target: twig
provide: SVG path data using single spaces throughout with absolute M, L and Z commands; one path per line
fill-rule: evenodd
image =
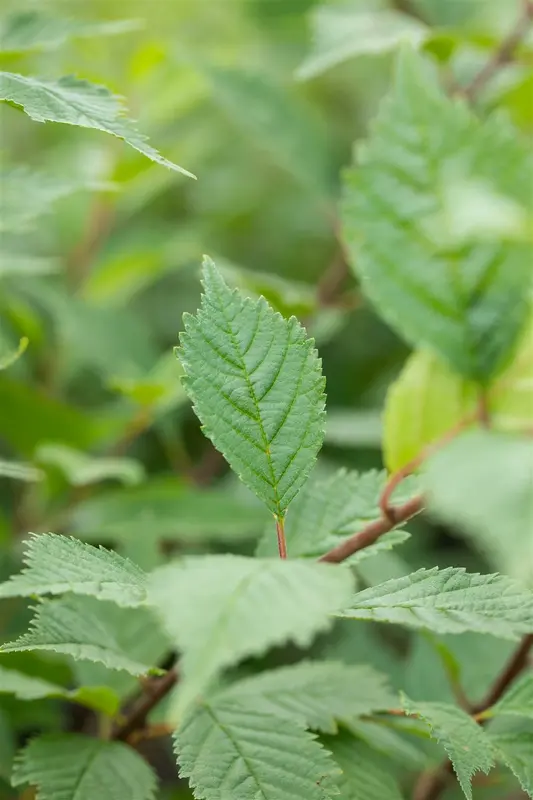
M 152 710 L 172 689 L 176 685 L 179 676 L 177 668 L 173 667 L 162 677 L 149 682 L 145 687 L 144 691 L 127 716 L 123 723 L 116 728 L 111 737 L 113 740 L 124 741 L 129 740 L 133 733 L 140 729 L 144 728 L 147 717 Z
M 529 654 L 533 646 L 533 633 L 524 637 L 516 650 L 495 680 L 487 695 L 480 703 L 473 707 L 471 712 L 472 716 L 480 725 L 484 724 L 487 720 L 483 718 L 483 712 L 495 704 L 527 666 Z M 446 788 L 451 777 L 454 773 L 451 761 L 446 760 L 434 771 L 423 773 L 416 784 L 413 795 L 413 800 L 437 800 Z
M 394 522 L 385 517 L 370 523 L 361 530 L 322 556 L 318 561 L 328 563 L 340 563 L 355 553 L 371 545 L 383 535 L 391 530 L 396 526 L 406 521 L 417 514 L 422 510 L 422 496 L 416 496 L 394 510 Z
M 533 20 L 533 0 L 524 0 L 522 13 L 516 23 L 489 60 L 471 82 L 463 91 L 464 97 L 470 102 L 474 102 L 479 94 L 485 87 L 488 82 L 493 78 L 500 68 L 510 62 L 516 49 L 527 34 L 528 28 Z

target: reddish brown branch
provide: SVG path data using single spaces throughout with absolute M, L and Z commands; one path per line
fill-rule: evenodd
M 489 82 L 497 73 L 501 67 L 509 63 L 512 59 L 515 51 L 527 34 L 529 26 L 533 19 L 533 0 L 524 0 L 522 13 L 516 23 L 489 60 L 471 82 L 462 92 L 468 101 L 473 102 Z
M 283 519 L 276 519 L 276 527 L 278 546 L 279 557 L 282 559 L 287 559 L 287 555 L 286 540 L 284 528 L 284 523 Z
M 176 684 L 178 680 L 178 672 L 176 666 L 167 672 L 164 676 L 150 681 L 146 684 L 142 695 L 133 706 L 123 723 L 118 726 L 113 733 L 111 738 L 114 740 L 125 741 L 129 740 L 133 733 L 145 727 L 146 721 L 149 714 L 158 704 L 172 689 Z

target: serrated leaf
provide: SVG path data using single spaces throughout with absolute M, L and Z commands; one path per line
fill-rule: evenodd
M 498 702 L 484 713 L 484 716 L 489 717 L 504 715 L 519 716 L 533 719 L 533 674 L 529 673 L 523 676 L 510 687 Z
M 11 694 L 19 699 L 30 701 L 43 698 L 59 698 L 71 701 L 105 713 L 111 716 L 115 715 L 119 709 L 119 698 L 112 690 L 104 686 L 87 686 L 72 690 L 68 690 L 61 686 L 42 679 L 38 677 L 34 677 L 15 670 L 7 669 L 0 665 L 0 693 Z
M 255 537 L 263 531 L 269 516 L 264 507 L 252 498 L 253 503 L 234 495 L 225 489 L 200 490 L 180 484 L 175 478 L 167 479 L 151 479 L 140 486 L 101 493 L 78 504 L 71 517 L 72 527 L 75 533 L 85 539 L 123 542 L 148 536 L 161 540 L 192 542 L 218 541 L 229 542 Z
M 344 731 L 335 736 L 320 737 L 322 742 L 342 770 L 342 774 L 337 780 L 337 784 L 340 790 L 339 800 L 402 800 L 403 796 L 396 780 L 390 773 L 390 765 L 387 759 L 381 756 L 364 742 Z
M 470 538 L 486 553 L 493 563 L 498 563 L 515 577 L 533 585 L 533 439 L 494 433 L 480 430 L 467 433 L 450 443 L 427 462 L 422 480 L 426 490 L 428 509 L 439 519 L 453 526 Z
M 52 15 L 46 12 L 35 10 L 27 11 L 12 11 L 0 19 L 0 53 L 18 53 L 36 50 L 54 48 L 75 37 L 110 36 L 137 30 L 143 25 L 141 20 L 117 20 L 96 23 L 77 21 Z
M 305 331 L 295 318 L 285 320 L 261 299 L 256 302 L 242 298 L 237 290 L 231 291 L 210 259 L 205 258 L 203 268 L 204 293 L 201 307 L 196 316 L 184 315 L 185 332 L 181 334 L 179 356 L 185 371 L 184 383 L 205 432 L 246 485 L 262 499 L 273 514 L 281 518 L 307 478 L 323 440 L 325 396 L 321 365 L 312 340 L 306 339 Z
M 343 216 L 347 244 L 364 289 L 385 319 L 412 344 L 432 348 L 463 376 L 484 383 L 503 367 L 525 323 L 528 310 L 528 292 L 531 282 L 531 246 L 525 241 L 505 237 L 497 230 L 458 230 L 450 215 L 458 201 L 456 187 L 478 185 L 525 210 L 530 206 L 533 158 L 510 124 L 498 116 L 483 121 L 472 115 L 465 105 L 447 97 L 440 88 L 436 72 L 425 59 L 406 49 L 398 61 L 394 86 L 376 119 L 370 139 L 361 151 L 358 168 L 347 173 Z
M 313 42 L 311 52 L 296 71 L 296 77 L 301 80 L 307 80 L 320 75 L 331 68 L 356 56 L 381 54 L 394 49 L 404 42 L 417 46 L 423 42 L 429 32 L 428 27 L 412 16 L 393 10 L 377 10 L 368 12 L 346 6 L 319 6 L 311 15 Z
M 463 378 L 452 370 L 444 361 L 431 351 L 419 350 L 409 357 L 399 377 L 389 388 L 385 404 L 383 445 L 385 458 L 388 468 L 392 471 L 398 470 L 444 434 L 475 411 L 480 392 L 474 383 Z M 533 315 L 520 340 L 512 361 L 505 369 L 485 390 L 485 401 L 492 429 L 502 431 L 518 431 L 526 429 L 533 424 Z
M 85 453 L 65 445 L 54 443 L 43 443 L 38 448 L 35 455 L 36 461 L 41 464 L 58 468 L 65 476 L 69 483 L 75 486 L 83 486 L 111 479 L 116 479 L 127 485 L 134 485 L 142 482 L 145 475 L 144 467 L 140 462 L 130 458 L 121 457 L 91 456 Z
M 278 716 L 304 726 L 327 733 L 337 733 L 337 722 L 348 722 L 356 717 L 393 707 L 397 702 L 397 698 L 387 685 L 384 676 L 365 665 L 351 666 L 334 661 L 328 662 L 302 662 L 296 665 L 271 670 L 237 682 L 215 696 L 213 703 L 230 700 L 236 704 L 262 713 Z
M 332 613 L 342 607 L 352 593 L 353 579 L 349 571 L 321 564 L 279 560 L 260 560 L 235 556 L 205 556 L 197 558 L 189 558 L 157 569 L 152 575 L 149 595 L 161 618 L 172 641 L 182 653 L 178 713 L 223 669 L 248 656 L 262 654 L 270 647 L 291 641 L 302 647 L 307 647 L 315 635 L 330 626 Z
M 157 780 L 155 774 L 143 758 L 131 748 L 119 742 L 105 741 L 80 735 L 52 734 L 33 739 L 17 756 L 12 775 L 12 785 L 17 786 L 28 784 L 38 787 L 36 800 L 96 800 L 116 800 L 120 798 L 131 800 L 154 800 L 157 787 Z
M 133 675 L 142 675 L 154 670 L 152 665 L 139 662 L 124 652 L 117 641 L 115 626 L 118 621 L 115 614 L 110 620 L 108 603 L 70 595 L 63 598 L 43 601 L 36 607 L 34 616 L 30 623 L 28 632 L 17 639 L 0 647 L 0 652 L 19 652 L 39 650 L 49 651 L 71 656 L 75 659 L 94 661 L 114 670 L 123 670 Z M 137 610 L 118 608 L 127 619 L 127 614 L 135 614 Z
M 22 463 L 24 462 L 7 461 L 3 459 L 0 459 L 0 476 L 31 483 L 41 481 L 45 477 L 43 472 L 30 464 Z
M 0 72 L 0 101 L 5 101 L 20 107 L 32 119 L 38 122 L 56 122 L 104 131 L 123 140 L 132 147 L 155 162 L 191 177 L 196 177 L 186 170 L 162 157 L 131 124 L 124 116 L 124 110 L 120 98 L 112 94 L 107 88 L 70 76 L 63 77 L 56 81 L 27 76 L 6 72 Z
M 431 736 L 441 743 L 450 759 L 462 789 L 468 800 L 472 800 L 471 778 L 477 771 L 488 773 L 494 764 L 494 752 L 491 741 L 483 729 L 463 710 L 452 705 L 436 703 L 414 703 L 404 697 L 404 708 L 409 714 L 413 714 L 422 719 L 429 727 Z
M 463 568 L 421 569 L 409 575 L 364 590 L 356 594 L 350 608 L 337 616 L 391 623 L 442 633 L 460 633 L 466 631 L 474 631 L 508 639 L 518 639 L 521 635 L 533 632 L 533 593 L 508 578 L 498 575 L 483 575 L 466 572 Z
M 533 734 L 525 732 L 521 733 L 500 733 L 492 734 L 488 732 L 496 754 L 496 759 L 506 764 L 513 773 L 528 796 L 533 798 L 533 761 L 532 757 L 533 749 Z
M 25 567 L 21 573 L 14 575 L 0 586 L 0 597 L 26 597 L 71 592 L 82 595 L 91 595 L 102 600 L 110 600 L 124 607 L 141 605 L 146 599 L 146 574 L 132 562 L 107 549 L 90 545 L 73 538 L 50 533 L 46 534 L 33 534 L 29 540 L 24 559 Z
M 248 800 L 252 797 L 257 800 L 325 800 L 333 795 L 326 787 L 337 770 L 336 766 L 314 736 L 288 720 L 280 724 L 279 718 L 250 709 L 240 708 L 229 702 L 212 705 L 203 700 L 186 719 L 175 735 L 175 750 L 180 768 L 180 777 L 188 778 L 197 800 Z
M 288 555 L 292 557 L 318 557 L 337 545 L 368 523 L 381 517 L 379 500 L 387 479 L 386 473 L 374 470 L 364 473 L 340 469 L 326 479 L 311 478 L 295 500 L 287 516 L 285 531 Z M 410 535 L 404 532 L 394 531 L 376 544 L 371 552 L 362 551 L 349 561 L 351 563 L 405 540 Z M 260 542 L 257 552 L 258 556 L 274 556 L 276 552 L 276 540 L 268 529 Z M 408 489 L 402 486 L 402 493 Z

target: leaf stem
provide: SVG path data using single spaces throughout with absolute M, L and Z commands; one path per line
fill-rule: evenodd
M 143 693 L 138 700 L 133 706 L 123 723 L 118 726 L 113 732 L 111 738 L 118 741 L 125 741 L 129 740 L 133 733 L 138 730 L 144 728 L 147 717 L 152 710 L 172 689 L 177 683 L 179 676 L 177 667 L 172 667 L 164 676 L 150 681 L 145 684 Z
M 287 559 L 287 555 L 286 540 L 284 528 L 284 522 L 283 518 L 276 518 L 276 530 L 277 534 L 278 546 L 279 555 L 280 559 Z

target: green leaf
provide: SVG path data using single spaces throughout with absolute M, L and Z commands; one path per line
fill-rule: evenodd
M 150 599 L 156 607 L 172 641 L 182 653 L 179 709 L 192 699 L 223 669 L 248 656 L 262 654 L 270 647 L 291 641 L 305 648 L 317 633 L 328 628 L 332 621 L 331 614 L 348 601 L 353 589 L 353 578 L 348 570 L 323 564 L 277 560 L 260 560 L 234 556 L 205 556 L 197 558 L 190 558 L 159 568 L 152 573 Z
M 386 473 L 373 470 L 362 474 L 342 468 L 325 480 L 311 478 L 295 500 L 286 521 L 285 532 L 289 557 L 311 556 L 316 558 L 339 544 L 368 523 L 381 517 L 379 500 L 387 479 Z M 351 559 L 350 563 L 393 546 L 409 537 L 406 532 L 395 531 L 382 538 L 369 552 L 363 551 Z M 274 556 L 276 552 L 276 539 L 268 529 L 258 547 L 258 556 Z M 407 486 L 402 488 L 402 492 L 407 491 Z
M 0 665 L 0 693 L 12 694 L 18 699 L 30 701 L 45 698 L 60 698 L 75 702 L 114 717 L 119 709 L 119 699 L 113 691 L 104 686 L 85 686 L 78 689 L 70 690 L 37 677 L 30 676 L 16 670 L 6 669 Z
M 533 720 L 533 674 L 529 673 L 523 676 L 511 686 L 499 701 L 484 713 L 484 716 L 490 718 L 494 716 L 506 715 L 526 717 Z
M 356 594 L 351 606 L 338 616 L 398 624 L 420 629 L 426 629 L 439 633 L 460 633 L 466 631 L 474 631 L 508 639 L 516 639 L 525 634 L 533 632 L 533 593 L 508 578 L 497 575 L 482 575 L 466 572 L 463 568 L 421 569 L 409 575 L 364 590 Z
M 180 541 L 193 543 L 211 540 L 229 542 L 255 537 L 263 531 L 268 518 L 266 510 L 252 497 L 253 503 L 234 495 L 224 489 L 200 490 L 184 486 L 175 479 L 159 478 L 150 480 L 136 488 L 107 491 L 80 503 L 73 512 L 71 520 L 74 532 L 86 539 L 123 542 L 141 537 L 152 536 L 158 540 Z
M 419 350 L 409 357 L 399 377 L 389 388 L 385 405 L 383 446 L 386 463 L 391 471 L 398 470 L 418 455 L 421 451 L 475 411 L 479 395 L 476 385 L 457 374 L 437 355 L 427 350 Z M 518 431 L 526 429 L 533 423 L 533 316 L 531 316 L 510 365 L 485 389 L 485 401 L 493 429 L 503 431 Z
M 234 124 L 246 134 L 257 148 L 266 152 L 274 163 L 293 176 L 306 188 L 325 198 L 331 196 L 334 184 L 332 178 L 334 173 L 329 162 L 329 151 L 326 132 L 310 109 L 303 104 L 301 98 L 282 85 L 265 76 L 240 70 L 218 69 L 205 71 L 213 90 L 214 98 Z
M 506 764 L 516 777 L 523 789 L 529 796 L 533 798 L 533 761 L 531 757 L 533 750 L 533 734 L 525 732 L 521 733 L 498 733 L 494 734 L 488 733 L 495 751 L 497 760 Z
M 434 455 L 426 464 L 423 482 L 426 489 L 428 508 L 436 517 L 466 534 L 487 554 L 493 563 L 498 563 L 513 576 L 529 583 L 533 582 L 533 491 L 533 440 L 479 430 L 465 434 Z
M 482 187 L 482 192 L 490 192 L 519 207 L 525 213 L 531 202 L 533 159 L 511 125 L 498 116 L 482 121 L 472 115 L 464 104 L 447 97 L 440 88 L 436 72 L 427 61 L 406 49 L 399 58 L 393 90 L 379 113 L 370 138 L 360 153 L 359 167 L 346 174 L 344 212 L 345 239 L 364 289 L 384 318 L 411 343 L 435 350 L 460 374 L 485 384 L 506 362 L 527 318 L 530 281 L 531 246 L 519 238 L 507 238 L 500 231 L 458 228 L 449 216 L 469 186 Z
M 127 485 L 134 485 L 142 482 L 145 475 L 143 464 L 133 459 L 120 457 L 90 456 L 69 446 L 53 443 L 45 443 L 39 446 L 35 455 L 36 461 L 41 464 L 58 468 L 65 476 L 70 484 L 74 486 L 83 486 L 111 479 L 116 479 Z
M 18 277 L 25 277 L 30 275 L 39 276 L 61 271 L 61 263 L 59 259 L 50 257 L 44 257 L 25 254 L 12 250 L 2 242 L 0 253 L 0 279 L 7 276 Z
M 162 157 L 131 124 L 123 115 L 124 109 L 120 98 L 114 95 L 107 88 L 70 76 L 65 76 L 56 81 L 4 72 L 0 72 L 0 101 L 5 101 L 20 107 L 32 119 L 38 122 L 56 122 L 104 131 L 118 137 L 153 161 L 191 177 L 196 177 L 184 169 Z
M 31 483 L 41 481 L 45 477 L 43 472 L 31 465 L 22 462 L 8 461 L 0 459 L 0 476 Z
M 390 762 L 360 739 L 345 731 L 335 736 L 320 737 L 322 742 L 342 771 L 342 776 L 336 780 L 340 791 L 339 800 L 402 800 L 402 794 L 396 780 L 390 773 Z
M 0 19 L 0 53 L 17 53 L 58 47 L 69 39 L 74 37 L 107 36 L 138 30 L 142 25 L 141 20 L 116 20 L 96 23 L 75 21 L 67 18 L 57 17 L 46 12 L 34 10 L 26 11 L 12 11 Z
M 429 31 L 425 25 L 414 17 L 394 10 L 377 10 L 368 12 L 346 6 L 319 6 L 312 14 L 311 18 L 313 41 L 311 52 L 305 59 L 296 72 L 296 77 L 303 81 L 317 76 L 337 65 L 356 56 L 381 54 L 394 49 L 404 42 L 408 42 L 416 47 L 423 43 Z
M 175 735 L 175 750 L 180 768 L 180 777 L 188 778 L 197 800 L 248 800 L 253 797 L 262 800 L 326 800 L 333 795 L 326 787 L 337 768 L 313 735 L 292 722 L 262 713 L 250 708 L 241 708 L 231 703 L 209 704 L 205 699 L 195 706 Z
M 116 615 L 109 615 L 109 604 L 84 597 L 68 596 L 63 598 L 43 601 L 37 607 L 28 632 L 13 642 L 0 646 L 0 652 L 19 652 L 39 650 L 50 651 L 71 656 L 75 659 L 94 661 L 116 670 L 124 670 L 133 675 L 142 675 L 154 670 L 152 666 L 133 659 L 118 644 L 115 629 L 118 621 Z M 125 620 L 129 612 L 135 614 L 137 610 L 123 609 Z
M 112 601 L 124 607 L 141 605 L 146 599 L 146 575 L 139 567 L 115 553 L 102 547 L 98 548 L 70 537 L 49 533 L 32 535 L 28 542 L 24 559 L 25 569 L 0 585 L 0 597 L 27 597 L 70 592 L 81 595 L 91 595 L 99 599 Z
M 478 771 L 488 773 L 493 765 L 495 755 L 491 741 L 483 729 L 465 712 L 461 709 L 452 705 L 433 703 L 413 703 L 405 697 L 404 706 L 407 712 L 421 718 L 428 725 L 432 737 L 441 743 L 450 759 L 462 789 L 468 800 L 472 800 L 471 778 Z
M 382 440 L 382 429 L 381 412 L 377 411 L 332 409 L 327 415 L 325 438 L 326 443 L 339 448 L 354 448 L 371 447 L 380 448 Z
M 143 758 L 131 748 L 119 742 L 105 741 L 80 735 L 57 734 L 42 736 L 32 740 L 17 756 L 13 771 L 12 782 L 15 787 L 28 784 L 38 787 L 37 800 L 95 800 L 96 795 L 101 800 L 116 800 L 120 798 L 131 800 L 154 800 L 157 786 L 156 776 Z
M 306 339 L 304 330 L 295 318 L 285 320 L 271 309 L 264 300 L 243 299 L 236 290 L 231 291 L 210 259 L 205 258 L 203 268 L 204 293 L 201 307 L 196 316 L 184 315 L 185 333 L 181 334 L 179 355 L 185 371 L 184 382 L 206 434 L 246 485 L 262 499 L 273 514 L 281 518 L 307 478 L 323 440 L 325 396 L 321 365 L 312 340 Z
M 7 368 L 17 361 L 27 348 L 29 341 L 27 337 L 22 337 L 17 348 L 13 351 L 6 350 L 3 344 L 3 342 L 0 350 L 0 370 L 3 370 Z
M 266 714 L 282 717 L 295 723 L 328 733 L 337 733 L 337 722 L 348 722 L 356 717 L 393 707 L 397 702 L 397 696 L 389 689 L 383 676 L 366 665 L 351 666 L 334 661 L 328 662 L 302 662 L 296 665 L 263 672 L 258 675 L 239 681 L 215 696 L 214 704 L 229 699 L 239 705 Z

